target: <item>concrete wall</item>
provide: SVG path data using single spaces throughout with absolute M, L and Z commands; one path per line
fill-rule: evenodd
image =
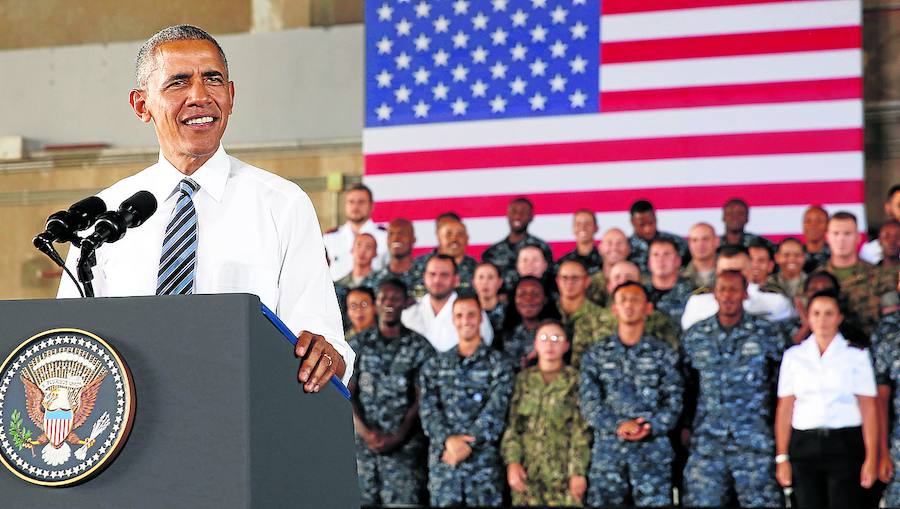
M 363 25 L 347 25 L 330 28 L 302 28 L 266 33 L 247 33 L 216 36 L 226 53 L 236 90 L 235 110 L 224 139 L 224 143 L 255 143 L 290 140 L 359 139 L 362 126 L 363 96 Z M 128 94 L 133 85 L 133 62 L 140 42 L 118 43 L 0 51 L 0 135 L 23 135 L 31 149 L 58 144 L 107 144 L 113 147 L 148 147 L 156 144 L 153 130 L 136 119 L 128 103 Z

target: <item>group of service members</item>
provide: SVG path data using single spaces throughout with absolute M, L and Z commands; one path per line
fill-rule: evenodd
M 351 387 L 357 443 L 359 481 L 364 505 L 499 506 L 618 506 L 715 506 L 778 507 L 785 503 L 781 486 L 794 488 L 794 507 L 864 507 L 878 501 L 868 488 L 881 478 L 887 506 L 900 506 L 900 482 L 893 482 L 894 459 L 900 460 L 900 397 L 894 389 L 900 375 L 897 235 L 879 235 L 879 265 L 865 263 L 857 256 L 858 226 L 853 214 L 810 207 L 803 216 L 804 241 L 788 237 L 777 245 L 744 231 L 750 211 L 742 200 L 728 201 L 723 210 L 725 233 L 720 239 L 709 224 L 696 224 L 685 239 L 657 230 L 653 205 L 641 199 L 631 207 L 632 237 L 610 228 L 596 246 L 598 227 L 592 211 L 578 211 L 572 219 L 577 248 L 553 262 L 549 245 L 527 232 L 534 212 L 528 199 L 514 199 L 508 207 L 509 236 L 484 251 L 481 263 L 465 254 L 469 242 L 463 222 L 452 212 L 436 218 L 438 249 L 413 259 L 414 232 L 410 221 L 395 218 L 384 231 L 371 223 L 372 192 L 360 185 L 347 193 L 348 223 L 325 236 L 337 290 L 347 318 L 348 338 L 357 355 Z M 900 187 L 893 187 L 884 208 L 900 219 Z M 351 232 L 350 253 L 342 252 L 339 240 Z M 345 275 L 334 270 L 338 258 L 350 269 Z M 353 198 L 364 204 L 351 216 Z

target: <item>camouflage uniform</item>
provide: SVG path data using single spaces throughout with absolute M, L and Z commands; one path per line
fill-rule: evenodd
M 569 315 L 563 310 L 561 304 L 557 303 L 557 307 L 563 324 L 569 331 L 571 335 L 569 339 L 573 347 L 572 365 L 576 366 L 574 348 L 575 344 L 584 346 L 579 351 L 579 356 L 586 350 L 586 346 L 611 334 L 614 329 L 609 327 L 609 316 L 605 309 L 585 298 L 582 305 L 573 313 Z
M 803 271 L 808 274 L 813 272 L 818 268 L 826 265 L 829 261 L 831 256 L 831 252 L 829 247 L 826 243 L 819 252 L 813 253 L 808 252 L 805 245 L 803 249 L 806 256 L 806 260 L 803 267 Z
M 586 503 L 590 505 L 601 506 L 624 505 L 630 486 L 636 506 L 666 506 L 671 504 L 671 468 L 674 454 L 666 434 L 676 425 L 682 406 L 683 380 L 679 370 L 671 368 L 678 364 L 678 354 L 672 347 L 645 333 L 636 345 L 627 348 L 616 334 L 605 341 L 594 345 L 585 354 L 581 369 L 581 405 L 583 413 L 594 432 L 594 438 Z M 641 417 L 651 424 L 651 434 L 641 442 L 631 442 L 620 439 L 615 433 L 621 422 Z
M 587 256 L 583 256 L 578 253 L 577 248 L 559 258 L 554 266 L 558 269 L 563 262 L 573 260 L 579 261 L 584 264 L 588 271 L 588 275 L 592 275 L 601 270 L 603 263 L 602 257 L 595 244 L 592 250 Z
M 750 245 L 760 241 L 765 244 L 771 253 L 774 253 L 776 246 L 769 240 L 763 237 L 750 233 L 742 232 L 740 240 L 737 244 L 749 249 Z M 720 238 L 720 245 L 724 246 L 730 244 L 726 239 L 727 235 L 722 235 Z
M 349 288 L 335 283 L 334 286 L 337 299 L 341 313 L 342 318 L 343 328 L 346 331 L 352 327 L 347 310 L 346 298 L 347 298 L 349 292 Z
M 628 260 L 636 264 L 642 273 L 648 273 L 648 259 L 650 242 L 634 234 L 628 238 L 631 251 Z M 664 238 L 672 241 L 676 244 L 678 253 L 683 261 L 687 261 L 689 257 L 689 253 L 687 244 L 683 238 L 677 235 L 665 232 L 657 231 L 657 238 Z
M 655 309 L 666 314 L 676 323 L 680 323 L 683 312 L 687 301 L 696 289 L 689 279 L 682 278 L 678 278 L 674 286 L 667 291 L 662 292 L 654 288 L 651 283 L 647 282 L 646 287 L 650 301 L 653 305 Z
M 548 244 L 542 240 L 526 232 L 522 240 L 515 244 L 509 244 L 508 237 L 489 247 L 482 255 L 482 260 L 486 262 L 491 262 L 499 268 L 501 276 L 504 282 L 503 290 L 508 291 L 512 290 L 518 277 L 516 269 L 516 263 L 519 250 L 523 247 L 528 246 L 536 246 L 541 249 L 548 263 L 548 266 L 552 266 L 553 258 L 552 252 Z
M 593 343 L 599 342 L 612 335 L 617 331 L 618 325 L 617 320 L 609 308 L 600 308 L 599 312 L 590 318 L 590 326 L 591 334 L 574 334 L 571 343 L 571 365 L 579 368 L 582 356 Z M 645 324 L 645 333 L 663 341 L 677 350 L 681 331 L 679 326 L 663 313 L 654 310 L 647 318 Z
M 900 418 L 900 391 L 898 387 L 900 383 L 900 312 L 894 312 L 883 319 L 872 339 L 874 356 L 876 382 L 879 386 L 884 385 L 891 387 L 891 404 L 888 409 L 890 434 L 889 438 L 890 454 L 894 464 L 895 475 L 888 485 L 883 498 L 887 507 L 900 507 Z
M 502 344 L 502 351 L 506 359 L 512 363 L 514 371 L 518 371 L 521 366 L 521 359 L 531 353 L 534 349 L 534 342 L 536 333 L 536 329 L 527 329 L 523 323 L 519 323 L 509 334 L 504 336 Z
M 682 339 L 682 345 L 688 385 L 699 384 L 690 448 L 690 454 L 684 474 L 685 494 L 683 501 L 686 506 L 721 506 L 728 502 L 729 482 L 733 482 L 741 507 L 781 507 L 782 495 L 774 476 L 774 452 L 773 419 L 775 383 L 785 344 L 771 323 L 745 313 L 739 323 L 729 330 L 721 326 L 716 315 L 699 322 L 686 331 Z M 686 408 L 686 414 L 689 418 L 694 408 Z
M 692 261 L 687 264 L 681 271 L 680 276 L 691 281 L 695 288 L 710 288 L 714 287 L 715 281 L 715 268 L 709 274 L 705 275 L 700 273 Z
M 348 342 L 357 354 L 351 385 L 355 386 L 353 396 L 359 417 L 370 430 L 384 433 L 391 432 L 399 428 L 408 409 L 415 402 L 417 377 L 421 366 L 436 353 L 424 337 L 404 327 L 397 338 L 384 338 L 377 327 L 360 332 Z M 372 451 L 358 435 L 356 441 L 358 475 L 362 504 L 420 504 L 425 481 L 424 471 L 421 465 L 425 457 L 426 439 L 418 427 L 404 444 L 394 451 L 381 454 Z
M 424 275 L 427 262 L 438 253 L 436 249 L 429 253 L 425 254 L 415 258 L 409 271 L 413 282 L 410 288 L 413 295 L 416 299 L 420 299 L 426 292 L 424 285 Z M 470 288 L 473 275 L 478 262 L 473 258 L 465 254 L 462 261 L 456 265 L 460 282 L 459 283 L 458 289 L 466 289 Z
M 484 310 L 487 315 L 493 329 L 495 338 L 500 338 L 506 314 L 506 304 L 502 302 L 498 302 L 494 309 L 490 310 Z
M 430 505 L 443 507 L 457 505 L 500 506 L 505 477 L 499 452 L 499 443 L 505 424 L 509 400 L 513 387 L 512 370 L 500 353 L 483 344 L 469 357 L 460 356 L 457 347 L 427 360 L 420 373 L 421 399 L 420 414 L 424 430 L 430 441 L 429 454 L 429 479 Z M 452 435 L 471 435 L 476 437 L 470 456 L 454 467 L 441 461 L 446 439 Z
M 764 291 L 772 291 L 783 294 L 792 299 L 799 294 L 803 292 L 804 285 L 808 276 L 805 273 L 801 272 L 798 278 L 789 281 L 784 280 L 781 273 L 772 274 L 768 277 L 765 285 L 760 289 Z
M 815 271 L 828 271 L 839 279 L 841 293 L 847 300 L 848 309 L 860 318 L 860 326 L 866 336 L 870 336 L 874 331 L 880 319 L 882 307 L 889 307 L 897 304 L 897 271 L 885 271 L 863 261 L 859 261 L 849 269 L 835 269 L 830 262 Z M 837 275 L 844 273 L 843 277 Z
M 412 269 L 399 273 L 391 272 L 388 266 L 380 270 L 371 272 L 362 282 L 360 286 L 366 286 L 376 292 L 382 281 L 389 279 L 397 279 L 406 285 L 408 295 L 412 296 L 416 283 L 416 279 Z
M 607 292 L 607 281 L 606 276 L 602 270 L 600 270 L 591 276 L 591 282 L 586 292 L 586 297 L 593 302 L 601 306 L 606 306 L 609 299 Z
M 553 381 L 545 383 L 538 367 L 527 368 L 516 377 L 515 390 L 511 401 L 508 425 L 501 441 L 501 453 L 506 464 L 521 463 L 527 472 L 527 493 L 512 492 L 512 503 L 516 506 L 579 506 L 568 490 L 569 477 L 586 476 L 590 455 L 590 435 L 580 412 L 578 401 L 578 371 L 570 366 L 565 366 Z

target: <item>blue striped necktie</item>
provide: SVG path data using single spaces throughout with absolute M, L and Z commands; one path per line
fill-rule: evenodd
M 192 294 L 195 290 L 196 255 L 198 242 L 197 223 L 197 216 L 191 196 L 200 189 L 200 185 L 189 178 L 179 181 L 177 202 L 165 234 L 159 268 L 156 295 Z

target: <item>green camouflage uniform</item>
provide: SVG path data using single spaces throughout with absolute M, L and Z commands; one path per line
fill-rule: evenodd
M 605 306 L 609 298 L 607 291 L 607 278 L 602 270 L 592 275 L 591 278 L 591 282 L 586 292 L 586 297 L 593 302 L 601 306 Z
M 714 286 L 715 278 L 715 269 L 710 273 L 705 275 L 700 273 L 692 261 L 688 263 L 685 267 L 681 269 L 680 276 L 689 280 L 694 284 L 695 288 L 700 288 L 707 287 L 711 288 Z
M 521 463 L 527 472 L 527 493 L 512 492 L 512 503 L 516 506 L 578 506 L 568 489 L 569 479 L 574 476 L 586 476 L 590 458 L 590 434 L 579 410 L 578 395 L 578 371 L 570 366 L 565 366 L 553 381 L 545 383 L 538 367 L 527 368 L 517 375 L 514 394 L 511 401 L 508 423 L 501 442 L 501 453 L 506 464 Z
M 874 331 L 881 317 L 881 308 L 897 305 L 897 270 L 886 271 L 862 261 L 858 261 L 844 277 L 837 276 L 845 269 L 835 269 L 830 261 L 815 271 L 826 271 L 838 277 L 842 295 L 846 297 L 849 310 L 860 319 L 860 327 L 866 336 L 870 336 Z

